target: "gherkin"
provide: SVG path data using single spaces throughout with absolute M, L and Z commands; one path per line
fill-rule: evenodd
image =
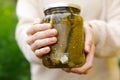
M 53 28 L 57 29 L 58 33 L 58 35 L 56 36 L 58 39 L 57 43 L 56 43 L 52 45 L 50 45 L 51 49 L 50 53 L 47 54 L 42 57 L 43 64 L 47 67 L 50 68 L 66 68 L 79 67 L 83 65 L 85 61 L 84 46 L 84 35 L 83 24 L 83 20 L 81 16 L 79 15 L 80 9 L 70 6 L 64 6 L 60 7 L 61 6 L 57 7 L 53 7 L 46 10 L 45 11 L 45 15 L 46 15 L 44 19 L 43 18 L 44 23 L 49 23 L 51 24 Z

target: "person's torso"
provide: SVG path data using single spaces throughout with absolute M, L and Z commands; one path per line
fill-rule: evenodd
M 103 80 L 101 79 L 106 80 L 111 80 L 107 77 L 109 77 L 109 74 L 108 65 L 105 59 L 95 59 L 94 65 L 92 70 L 87 74 L 89 75 L 78 75 L 70 73 L 67 73 L 58 69 L 49 69 L 45 68 L 42 64 L 41 66 L 37 65 L 32 65 L 32 70 L 33 74 L 31 75 L 33 75 L 32 80 Z M 39 12 L 40 15 L 40 18 L 43 18 L 44 16 L 43 8 L 47 5 L 58 2 L 64 2 L 77 4 L 81 7 L 81 11 L 80 15 L 83 17 L 84 21 L 94 20 L 98 19 L 100 20 L 104 20 L 106 16 L 104 15 L 106 14 L 105 11 L 106 6 L 105 4 L 106 0 L 39 0 L 38 4 L 40 5 L 38 5 L 40 12 L 39 10 L 40 14 Z M 116 66 L 117 66 L 117 64 L 113 65 Z

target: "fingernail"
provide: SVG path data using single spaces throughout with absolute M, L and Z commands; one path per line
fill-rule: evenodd
M 52 29 L 50 32 L 51 35 L 54 35 L 58 32 L 54 29 Z
M 51 24 L 47 23 L 43 23 L 47 26 L 51 26 Z
M 52 37 L 51 39 L 50 37 L 50 40 L 52 43 L 57 41 L 56 37 Z

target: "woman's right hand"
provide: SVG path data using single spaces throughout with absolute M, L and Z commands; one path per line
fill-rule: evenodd
M 32 26 L 28 29 L 27 34 L 28 35 L 27 42 L 29 46 L 30 46 L 32 50 L 35 54 L 36 56 L 40 58 L 41 57 L 45 54 L 49 53 L 50 51 L 50 47 L 48 46 L 57 42 L 57 38 L 55 37 L 57 34 L 57 30 L 56 29 L 52 29 L 52 26 L 50 24 L 46 23 L 41 23 L 40 20 L 35 20 Z

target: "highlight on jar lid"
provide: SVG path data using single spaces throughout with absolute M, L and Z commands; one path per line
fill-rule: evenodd
M 66 3 L 55 3 L 48 5 L 44 7 L 44 11 L 51 8 L 64 7 L 71 7 L 76 8 L 80 10 L 80 6 L 76 4 Z

